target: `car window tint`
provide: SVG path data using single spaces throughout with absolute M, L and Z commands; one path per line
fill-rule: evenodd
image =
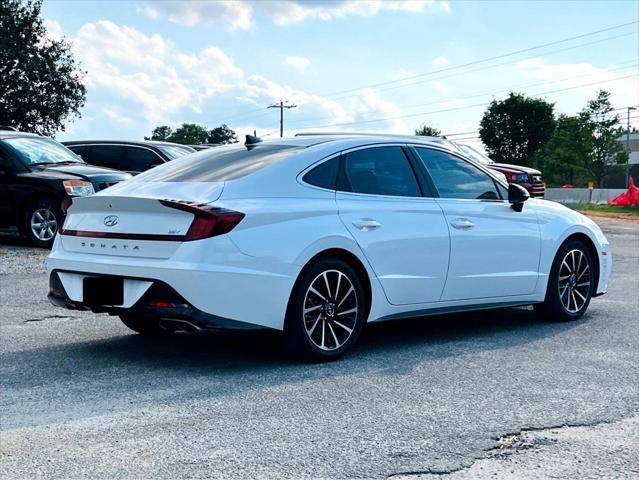
M 204 150 L 181 157 L 161 165 L 135 177 L 132 181 L 139 182 L 217 182 L 234 180 L 248 175 L 284 159 L 300 151 L 303 148 L 280 145 L 260 144 L 248 147 L 238 145 L 218 147 Z
M 124 147 L 126 158 L 126 170 L 137 172 L 145 171 L 152 167 L 163 163 L 163 160 L 154 152 L 148 149 L 139 147 Z
M 453 155 L 438 150 L 423 148 L 415 148 L 418 154 L 428 170 L 438 190 L 440 197 L 445 198 L 494 200 L 500 198 L 494 182 L 491 177 L 469 163 Z
M 90 164 L 121 170 L 127 170 L 123 147 L 116 145 L 93 145 L 87 147 L 83 155 L 83 159 Z
M 336 182 L 339 163 L 339 156 L 330 160 L 324 162 L 314 168 L 304 175 L 303 181 L 311 185 L 329 189 L 335 189 Z
M 343 155 L 344 167 L 339 180 L 338 189 L 347 192 L 393 196 L 420 197 L 421 193 L 415 175 L 409 162 L 401 147 L 379 147 L 359 150 Z

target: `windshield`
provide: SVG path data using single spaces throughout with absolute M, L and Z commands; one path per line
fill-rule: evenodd
M 233 180 L 245 176 L 282 160 L 299 151 L 300 147 L 277 145 L 259 144 L 249 149 L 242 145 L 235 144 L 231 146 L 224 146 L 203 150 L 164 164 L 147 171 L 135 177 L 131 182 L 220 182 Z
M 4 139 L 3 142 L 12 148 L 22 163 L 26 165 L 69 163 L 83 163 L 81 159 L 67 148 L 55 141 L 41 137 L 18 137 Z
M 157 148 L 163 152 L 169 159 L 173 159 L 192 153 L 192 150 L 185 148 L 173 146 L 161 145 L 157 145 Z
M 491 159 L 468 145 L 458 144 L 459 147 L 463 152 L 466 155 L 470 158 L 482 164 L 487 165 L 495 162 Z

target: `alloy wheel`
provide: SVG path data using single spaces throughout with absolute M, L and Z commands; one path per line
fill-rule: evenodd
M 326 270 L 315 277 L 306 291 L 303 306 L 303 315 L 305 330 L 308 337 L 317 348 L 327 351 L 336 350 L 345 344 L 351 336 L 356 325 L 358 312 L 358 301 L 356 291 L 349 277 L 340 271 L 336 270 Z
M 574 314 L 580 311 L 588 301 L 591 285 L 591 271 L 588 258 L 580 249 L 572 249 L 566 253 L 562 261 L 559 271 L 558 286 L 560 299 L 563 306 L 567 311 Z
M 44 241 L 49 241 L 55 236 L 58 227 L 57 220 L 53 212 L 46 208 L 40 208 L 33 213 L 30 220 L 30 224 L 33 235 L 39 240 Z

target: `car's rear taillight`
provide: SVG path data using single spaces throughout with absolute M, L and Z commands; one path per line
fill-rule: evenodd
M 195 216 L 187 232 L 182 239 L 182 241 L 189 241 L 198 240 L 228 233 L 239 224 L 245 215 L 243 213 L 222 208 L 199 204 L 185 203 L 169 200 L 160 200 L 161 204 L 167 207 L 188 212 Z

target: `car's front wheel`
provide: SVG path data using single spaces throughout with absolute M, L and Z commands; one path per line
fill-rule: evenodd
M 309 360 L 322 361 L 334 360 L 349 350 L 357 341 L 360 335 L 365 321 L 366 301 L 361 281 L 354 269 L 347 263 L 338 259 L 322 259 L 303 272 L 294 287 L 288 308 L 284 330 L 286 345 L 296 355 Z
M 45 248 L 51 248 L 56 234 L 61 225 L 63 217 L 61 208 L 55 200 L 47 198 L 43 198 L 35 201 L 28 205 L 25 210 L 24 223 L 22 230 L 30 242 L 34 245 Z
M 581 317 L 587 309 L 595 288 L 595 273 L 594 260 L 588 248 L 580 240 L 571 240 L 564 244 L 559 250 L 555 258 L 550 274 L 545 301 L 540 304 L 535 305 L 535 309 L 542 318 L 553 321 L 566 321 L 575 320 Z

